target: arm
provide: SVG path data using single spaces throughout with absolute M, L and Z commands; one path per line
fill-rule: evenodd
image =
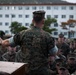
M 3 54 L 2 57 L 3 61 L 8 61 L 7 58 L 7 52 Z
M 8 39 L 4 40 L 2 40 L 2 45 L 5 46 L 9 46 L 10 44 Z
M 47 41 L 48 39 L 47 43 L 48 49 L 48 54 L 51 55 L 49 54 L 54 54 L 57 50 L 57 48 L 55 44 L 55 41 L 53 37 L 48 37 Z
M 5 47 L 8 46 L 12 45 L 10 46 L 15 45 L 14 42 L 13 37 L 11 37 L 11 38 L 3 40 L 0 38 L 0 45 L 5 46 Z
M 10 44 L 9 45 L 9 40 L 8 39 L 4 40 L 3 41 L 0 37 L 0 45 L 5 46 L 9 46 Z
M 22 36 L 23 36 L 25 31 L 24 30 L 22 31 L 21 32 L 16 34 L 12 37 L 8 39 L 4 40 L 3 41 L 0 37 L 0 45 L 6 46 L 10 46 L 8 45 L 13 46 L 20 45 L 21 44 Z
M 55 44 L 54 48 L 50 49 L 49 52 L 50 55 L 57 55 L 58 49 L 56 45 Z

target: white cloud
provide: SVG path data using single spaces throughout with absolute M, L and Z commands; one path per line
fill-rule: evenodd
M 64 0 L 66 1 L 76 3 L 76 0 Z

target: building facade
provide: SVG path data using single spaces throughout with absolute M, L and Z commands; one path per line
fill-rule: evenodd
M 65 1 L 57 0 L 59 1 L 55 0 L 39 0 L 41 1 L 37 0 L 27 0 L 29 1 L 22 0 L 16 1 L 18 0 L 10 0 L 12 1 L 8 0 L 4 1 L 6 0 L 0 0 L 0 30 L 2 30 L 7 34 L 11 34 L 9 26 L 12 24 L 10 23 L 16 21 L 20 23 L 24 26 L 28 27 L 29 29 L 31 22 L 32 24 L 32 12 L 38 10 L 42 10 L 46 11 L 45 18 L 49 17 L 57 19 L 57 23 L 51 25 L 51 28 L 55 28 L 59 30 L 52 32 L 52 34 L 54 37 L 58 37 L 58 33 L 59 34 L 62 32 L 68 39 L 68 31 L 74 30 L 72 31 L 74 31 L 73 35 L 69 36 L 72 38 L 75 38 L 76 37 L 76 22 L 74 27 L 71 27 L 67 26 L 68 29 L 63 29 L 61 26 L 61 22 L 65 22 L 69 20 L 69 19 L 73 19 L 76 20 L 76 3 L 69 3 Z

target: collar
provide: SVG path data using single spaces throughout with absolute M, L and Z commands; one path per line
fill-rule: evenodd
M 41 28 L 36 26 L 32 26 L 33 29 L 41 30 Z

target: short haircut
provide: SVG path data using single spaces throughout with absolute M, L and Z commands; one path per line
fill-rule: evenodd
M 43 18 L 44 20 L 45 15 L 45 11 L 34 11 L 33 14 L 33 18 L 36 23 L 40 22 Z

